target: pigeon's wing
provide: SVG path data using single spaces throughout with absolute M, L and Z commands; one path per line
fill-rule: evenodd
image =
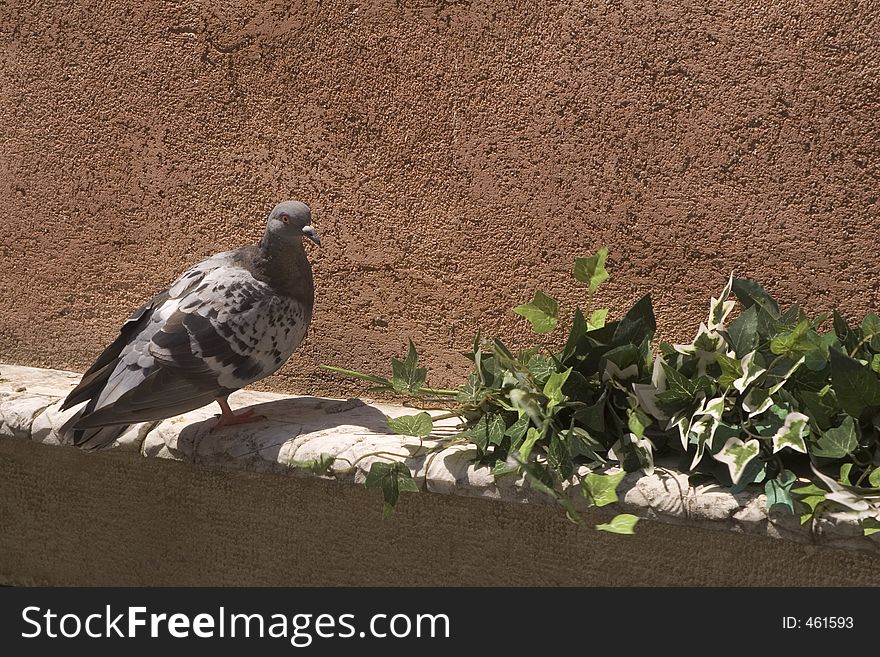
M 280 367 L 297 345 L 282 347 L 284 331 L 290 332 L 292 314 L 289 301 L 275 295 L 266 283 L 257 279 L 246 269 L 231 263 L 204 273 L 196 284 L 187 286 L 179 295 L 172 287 L 166 300 L 154 310 L 151 325 L 144 328 L 121 359 L 92 411 L 77 422 L 76 428 L 84 428 L 160 419 L 197 408 L 266 376 Z
M 64 410 L 88 401 L 61 429 L 61 437 L 78 445 L 84 438 L 82 432 L 75 433 L 76 429 L 113 424 L 124 424 L 142 419 L 127 420 L 114 417 L 111 409 L 115 402 L 135 389 L 140 388 L 138 399 L 150 390 L 158 387 L 183 394 L 177 400 L 199 396 L 203 398 L 200 404 L 193 405 L 194 401 L 188 401 L 186 411 L 213 401 L 204 386 L 198 386 L 192 381 L 173 381 L 169 374 L 157 375 L 158 367 L 148 351 L 152 338 L 162 327 L 178 305 L 203 283 L 204 279 L 219 269 L 229 266 L 235 252 L 225 252 L 204 260 L 185 272 L 173 283 L 135 311 L 124 323 L 116 340 L 103 351 L 62 404 Z

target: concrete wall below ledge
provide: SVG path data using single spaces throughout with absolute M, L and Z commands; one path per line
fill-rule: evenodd
M 642 523 L 633 537 L 609 535 L 569 523 L 557 509 L 541 505 L 501 503 L 465 497 L 427 493 L 403 495 L 392 518 L 382 520 L 380 494 L 362 486 L 312 478 L 218 470 L 119 451 L 91 454 L 16 439 L 0 441 L 0 584 L 105 585 L 716 585 L 721 586 L 880 585 L 880 570 L 875 556 L 754 536 L 648 522 Z

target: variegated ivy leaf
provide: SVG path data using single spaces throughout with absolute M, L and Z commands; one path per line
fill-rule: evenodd
M 704 416 L 691 424 L 689 435 L 690 441 L 696 444 L 696 451 L 693 459 L 690 468 L 694 469 L 703 457 L 705 449 L 707 443 L 711 444 L 714 433 L 717 428 L 717 423 L 710 416 Z
M 769 389 L 769 394 L 773 395 L 785 385 L 789 379 L 805 360 L 805 356 L 798 359 L 787 372 L 781 375 L 772 375 L 775 377 L 779 376 L 779 381 Z
M 831 492 L 826 494 L 826 499 L 833 501 L 845 507 L 855 513 L 858 518 L 868 517 L 878 511 L 874 504 L 880 504 L 880 500 L 874 499 L 880 497 L 861 494 L 849 489 L 817 469 L 814 464 L 810 464 L 814 473 Z
M 534 424 L 539 425 L 542 423 L 543 419 L 540 405 L 533 394 L 527 392 L 519 388 L 513 388 L 508 394 L 513 409 L 517 410 L 519 418 L 526 416 L 529 417 Z
M 722 396 L 705 401 L 700 410 L 694 414 L 689 431 L 689 442 L 695 443 L 697 447 L 695 455 L 691 465 L 691 469 L 695 468 L 703 456 L 707 444 L 711 444 L 720 422 L 725 408 L 725 397 Z
M 610 360 L 606 360 L 606 364 L 605 369 L 602 375 L 602 379 L 603 383 L 612 382 L 619 383 L 638 376 L 639 372 L 637 364 L 630 365 L 623 369 L 621 369 L 614 363 Z
M 632 384 L 632 388 L 641 408 L 642 408 L 650 415 L 660 421 L 669 419 L 669 416 L 658 407 L 656 398 L 658 393 L 663 392 L 666 388 L 666 377 L 665 372 L 662 366 L 663 362 L 661 356 L 656 356 L 653 363 L 652 380 L 650 384 L 642 384 L 636 383 Z
M 694 355 L 697 359 L 697 375 L 705 374 L 708 366 L 714 364 L 717 360 L 718 353 L 723 350 L 725 344 L 722 337 L 717 334 L 710 334 L 705 325 L 701 324 L 699 328 L 697 336 L 694 341 Z
M 863 497 L 851 491 L 843 490 L 841 491 L 826 494 L 826 499 L 832 501 L 836 502 L 854 511 L 864 512 L 872 509 L 870 503 Z
M 707 327 L 711 331 L 723 330 L 726 319 L 735 306 L 735 300 L 729 300 L 733 281 L 733 274 L 731 273 L 727 284 L 717 299 L 713 297 L 711 298 L 709 315 L 707 323 Z
M 773 400 L 770 396 L 767 391 L 759 388 L 752 388 L 742 401 L 742 407 L 747 412 L 749 417 L 753 417 L 762 413 L 768 409 L 773 405 Z
M 608 454 L 609 460 L 619 462 L 622 466 L 627 460 L 627 456 L 635 457 L 638 463 L 638 467 L 647 475 L 653 474 L 654 470 L 654 463 L 653 452 L 655 447 L 652 441 L 647 438 L 639 438 L 634 434 L 627 432 L 609 449 Z
M 655 447 L 652 441 L 646 437 L 639 437 L 634 434 L 625 434 L 625 439 L 630 441 L 638 459 L 642 470 L 645 475 L 650 476 L 654 473 L 654 458 L 653 454 Z
M 740 438 L 733 437 L 727 440 L 723 448 L 712 456 L 718 461 L 724 463 L 728 466 L 731 478 L 734 484 L 738 483 L 746 468 L 753 459 L 757 457 L 760 451 L 760 445 L 757 439 L 748 440 L 745 444 Z
M 759 377 L 766 371 L 763 358 L 760 353 L 756 351 L 752 351 L 744 356 L 741 360 L 741 367 L 744 374 L 739 378 L 733 382 L 733 387 L 741 393 Z
M 785 447 L 789 447 L 796 451 L 807 454 L 806 444 L 804 439 L 808 436 L 810 431 L 809 424 L 809 418 L 804 414 L 797 412 L 791 412 L 786 417 L 783 426 L 778 429 L 772 438 L 773 450 L 774 454 Z

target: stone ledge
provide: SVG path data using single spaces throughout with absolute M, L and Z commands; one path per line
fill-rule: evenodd
M 431 493 L 460 495 L 521 503 L 550 504 L 544 495 L 530 490 L 522 478 L 511 475 L 494 479 L 485 468 L 477 468 L 468 458 L 469 447 L 458 445 L 424 456 L 425 447 L 437 446 L 437 442 L 393 435 L 387 428 L 384 418 L 420 412 L 416 409 L 353 399 L 341 400 L 241 391 L 230 397 L 234 410 L 254 405 L 266 421 L 227 428 L 211 434 L 216 409 L 211 406 L 159 422 L 133 425 L 111 449 L 139 452 L 142 456 L 194 463 L 211 468 L 307 476 L 315 476 L 293 466 L 292 461 L 312 460 L 325 453 L 336 457 L 331 479 L 362 484 L 373 462 L 381 458 L 405 462 L 420 488 Z M 690 487 L 687 476 L 664 467 L 648 477 L 635 472 L 626 476 L 618 490 L 621 501 L 608 509 L 626 511 L 653 521 L 760 535 L 797 542 L 880 554 L 880 533 L 866 538 L 857 525 L 830 518 L 818 519 L 812 527 L 800 525 L 795 517 L 766 513 L 764 493 L 751 490 L 734 495 L 716 485 Z M 78 373 L 0 364 L 0 438 L 22 439 L 58 446 L 57 430 L 74 411 L 60 412 L 61 401 L 80 379 Z M 454 420 L 436 422 L 437 435 L 453 432 Z M 367 456 L 379 450 L 383 456 Z

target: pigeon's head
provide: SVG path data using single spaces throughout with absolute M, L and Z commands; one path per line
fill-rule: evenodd
M 305 237 L 320 246 L 320 238 L 317 232 L 311 224 L 312 219 L 310 208 L 302 202 L 296 201 L 284 201 L 275 206 L 268 218 L 266 233 L 270 239 L 290 243 Z

